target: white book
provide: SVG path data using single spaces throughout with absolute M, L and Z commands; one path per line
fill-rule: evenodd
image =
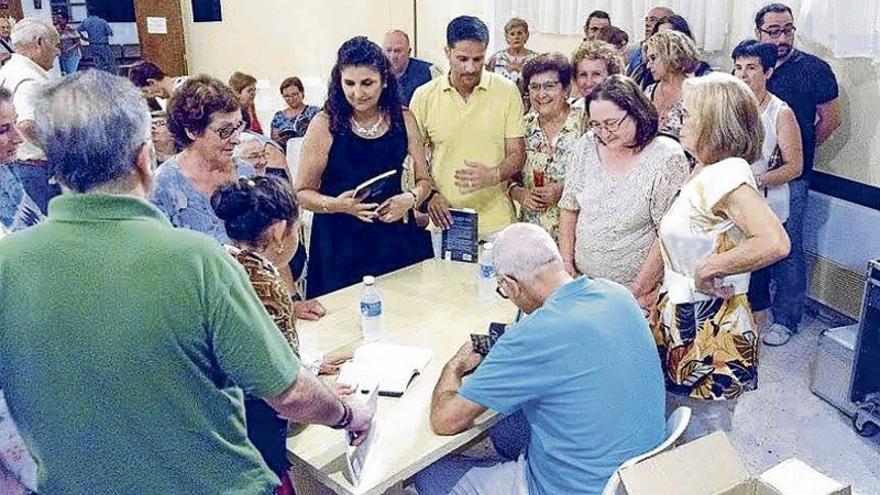
M 384 396 L 400 397 L 405 391 L 413 377 L 421 373 L 432 359 L 433 351 L 429 349 L 379 343 L 369 343 L 362 346 L 355 351 L 352 360 L 343 364 L 336 382 L 355 386 L 364 382 L 378 382 L 378 394 Z

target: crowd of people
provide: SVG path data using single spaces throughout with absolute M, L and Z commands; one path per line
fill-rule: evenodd
M 0 70 L 0 349 L 0 487 L 11 493 L 293 493 L 285 444 L 289 422 L 321 424 L 348 431 L 355 445 L 369 436 L 372 413 L 345 388 L 320 376 L 335 373 L 351 353 L 318 354 L 300 344 L 295 320 L 322 318 L 324 294 L 432 257 L 429 229 L 449 229 L 454 207 L 476 210 L 480 241 L 492 243 L 498 291 L 524 314 L 483 358 L 467 342 L 444 367 L 430 402 L 430 426 L 440 436 L 463 432 L 488 408 L 505 416 L 490 432 L 498 455 L 479 459 L 450 455 L 415 476 L 418 493 L 599 493 L 619 464 L 661 443 L 667 414 L 681 405 L 694 411 L 685 439 L 732 428 L 737 400 L 758 385 L 758 344 L 783 345 L 798 330 L 806 295 L 803 220 L 815 149 L 840 125 L 837 82 L 827 63 L 795 48 L 792 9 L 774 2 L 755 13 L 755 38 L 739 42 L 731 55 L 732 74 L 707 67 L 684 18 L 666 7 L 653 7 L 645 18 L 645 39 L 632 48 L 606 12 L 591 12 L 584 25 L 584 42 L 569 56 L 528 50 L 529 24 L 515 17 L 504 27 L 507 48 L 487 57 L 489 30 L 476 16 L 457 16 L 446 28 L 447 72 L 412 56 L 408 33 L 391 29 L 380 44 L 358 35 L 340 46 L 323 108 L 306 105 L 303 80 L 291 75 L 277 88 L 286 104 L 264 129 L 255 111 L 256 77 L 238 71 L 225 83 L 209 75 L 171 77 L 149 60 L 131 69 L 128 80 L 100 71 L 78 71 L 57 80 L 49 72 L 59 55 L 74 58 L 70 30 L 28 17 L 13 25 L 8 42 L 13 51 Z M 393 185 L 367 197 L 354 194 L 359 183 L 385 172 L 394 172 Z M 301 152 L 296 174 L 290 177 L 284 154 L 295 138 Z M 302 211 L 314 214 L 306 247 Z

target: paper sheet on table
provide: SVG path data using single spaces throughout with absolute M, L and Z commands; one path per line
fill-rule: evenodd
M 355 386 L 362 381 L 374 381 L 379 383 L 379 395 L 399 397 L 403 394 L 412 378 L 423 371 L 432 358 L 433 351 L 421 348 L 377 343 L 370 343 L 362 346 L 354 352 L 353 360 L 342 365 L 337 382 Z

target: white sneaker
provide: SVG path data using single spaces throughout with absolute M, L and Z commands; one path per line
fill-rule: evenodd
M 793 332 L 785 326 L 778 323 L 774 323 L 764 332 L 762 339 L 763 343 L 769 346 L 781 346 L 787 343 L 791 339 Z

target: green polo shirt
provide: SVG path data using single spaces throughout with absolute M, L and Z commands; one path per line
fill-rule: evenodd
M 0 239 L 0 381 L 13 415 L 39 466 L 40 495 L 156 493 L 217 494 L 268 494 L 278 482 L 246 437 L 242 390 L 259 397 L 277 397 L 295 381 L 300 365 L 257 297 L 243 269 L 213 239 L 185 230 L 173 229 L 162 213 L 146 201 L 125 196 L 66 194 L 51 201 L 47 222 Z

